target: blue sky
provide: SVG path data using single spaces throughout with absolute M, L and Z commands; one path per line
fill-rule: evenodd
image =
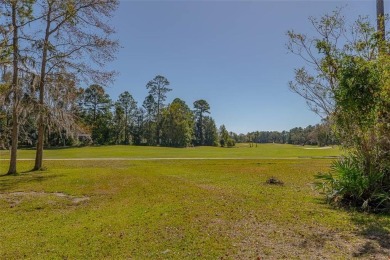
M 314 33 L 308 21 L 308 16 L 319 16 L 340 6 L 345 6 L 344 13 L 347 19 L 353 20 L 359 15 L 368 15 L 375 18 L 375 1 L 214 1 L 126 1 L 122 0 L 113 20 L 121 46 L 117 60 L 109 66 L 118 71 L 119 75 L 114 84 L 106 89 L 114 101 L 122 91 L 129 91 L 141 106 L 147 92 L 145 85 L 157 75 L 163 75 L 170 81 L 173 91 L 168 94 L 168 103 L 178 96 L 192 108 L 193 101 L 200 99 L 206 99 L 211 107 L 211 115 L 216 121 L 217 125 L 225 124 L 228 130 L 241 133 L 258 130 L 288 130 L 296 126 L 305 126 L 318 123 L 321 119 L 308 109 L 304 100 L 288 89 L 288 83 L 293 77 L 293 69 L 304 64 L 298 57 L 288 53 L 285 45 L 287 41 L 286 33 L 289 28 L 299 32 Z M 388 13 L 389 2 L 384 2 Z

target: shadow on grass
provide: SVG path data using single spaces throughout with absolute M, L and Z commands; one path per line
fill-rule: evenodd
M 329 207 L 330 208 L 334 208 L 330 206 L 329 203 L 327 203 L 326 199 L 322 198 L 324 197 L 315 197 L 314 199 L 313 197 L 313 202 L 320 205 L 325 205 Z
M 60 175 L 41 175 L 40 173 L 34 172 L 30 172 L 28 173 L 24 173 L 17 175 L 4 175 L 0 176 L 0 192 L 6 192 L 22 184 L 42 183 L 42 182 L 62 176 Z
M 367 240 L 353 255 L 355 257 L 374 255 L 378 254 L 385 255 L 390 255 L 390 215 L 371 215 L 365 214 L 359 213 L 361 214 L 355 214 L 352 216 L 352 220 L 356 225 L 359 229 L 357 234 Z
M 93 146 L 53 146 L 49 147 L 45 147 L 44 150 L 63 150 L 79 148 L 88 147 L 95 147 Z M 23 150 L 36 151 L 36 147 L 27 147 L 29 146 L 23 147 L 23 146 L 18 148 L 19 150 Z
M 314 200 L 316 204 L 321 205 L 327 207 L 336 211 L 346 211 L 350 214 L 352 223 L 354 224 L 357 229 L 355 234 L 362 239 L 363 243 L 354 249 L 356 250 L 352 254 L 353 257 L 369 257 L 378 258 L 386 257 L 390 256 L 390 214 L 372 214 L 356 211 L 355 210 L 342 207 L 335 207 L 331 205 L 327 202 L 325 198 L 315 198 Z

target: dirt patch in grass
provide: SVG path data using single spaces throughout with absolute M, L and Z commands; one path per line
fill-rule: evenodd
M 52 196 L 65 199 L 75 205 L 88 201 L 90 198 L 86 196 L 80 197 L 70 195 L 60 192 L 39 192 L 32 191 L 28 192 L 16 192 L 4 193 L 0 193 L 0 199 L 2 199 L 6 201 L 10 204 L 10 208 L 16 206 L 22 202 L 23 200 L 37 198 L 43 198 Z
M 263 221 L 259 221 L 255 214 L 251 214 L 237 222 L 229 236 L 234 241 L 232 251 L 228 254 L 235 259 L 332 259 L 335 255 L 347 259 L 358 257 L 374 259 L 389 259 L 390 253 L 390 246 L 386 246 L 388 240 L 388 235 L 381 236 L 386 242 L 368 237 L 363 237 L 354 232 L 342 232 L 318 225 L 306 225 L 302 226 L 286 225 L 281 225 L 271 220 Z
M 266 184 L 274 185 L 278 185 L 283 186 L 284 184 L 284 182 L 275 177 L 273 177 L 269 178 L 266 182 Z
M 319 150 L 332 149 L 332 147 L 328 146 L 326 147 L 306 147 L 303 149 L 310 150 Z

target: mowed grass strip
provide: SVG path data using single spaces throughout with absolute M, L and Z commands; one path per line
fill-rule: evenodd
M 185 161 L 176 160 L 154 161 L 46 161 L 47 171 L 0 177 L 0 235 L 1 239 L 0 254 L 2 258 L 11 259 L 29 258 L 42 259 L 68 258 L 73 259 L 97 258 L 122 259 L 195 259 L 254 259 L 260 256 L 265 259 L 286 258 L 350 258 L 356 256 L 386 258 L 390 253 L 388 245 L 390 220 L 389 216 L 374 216 L 332 209 L 321 200 L 321 196 L 313 189 L 314 173 L 327 170 L 331 160 L 207 160 Z M 266 185 L 266 179 L 274 177 L 283 181 L 284 185 Z M 21 162 L 21 169 L 29 170 L 30 162 Z M 1 172 L 7 168 L 1 164 Z
M 301 158 L 332 157 L 341 155 L 341 150 L 337 147 L 328 147 L 322 148 L 314 146 L 300 146 L 284 144 L 260 144 L 250 147 L 249 144 L 238 144 L 237 147 L 230 148 L 212 147 L 171 148 L 163 147 L 131 146 L 118 145 L 114 146 L 98 146 L 74 148 L 48 149 L 44 152 L 45 159 L 80 158 Z M 35 159 L 35 150 L 20 150 L 18 154 L 20 159 Z M 9 151 L 0 150 L 0 159 L 9 159 Z

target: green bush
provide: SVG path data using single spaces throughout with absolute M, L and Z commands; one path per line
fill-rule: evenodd
M 390 211 L 390 187 L 386 185 L 385 174 L 373 170 L 369 172 L 364 171 L 365 167 L 362 163 L 362 159 L 355 155 L 350 155 L 332 163 L 330 172 L 326 173 L 319 173 L 316 177 L 318 181 L 316 184 L 317 188 L 321 189 L 326 195 L 329 202 L 338 206 L 346 206 L 361 209 L 365 211 Z
M 227 147 L 231 147 L 235 146 L 235 142 L 234 139 L 229 138 L 227 141 Z

